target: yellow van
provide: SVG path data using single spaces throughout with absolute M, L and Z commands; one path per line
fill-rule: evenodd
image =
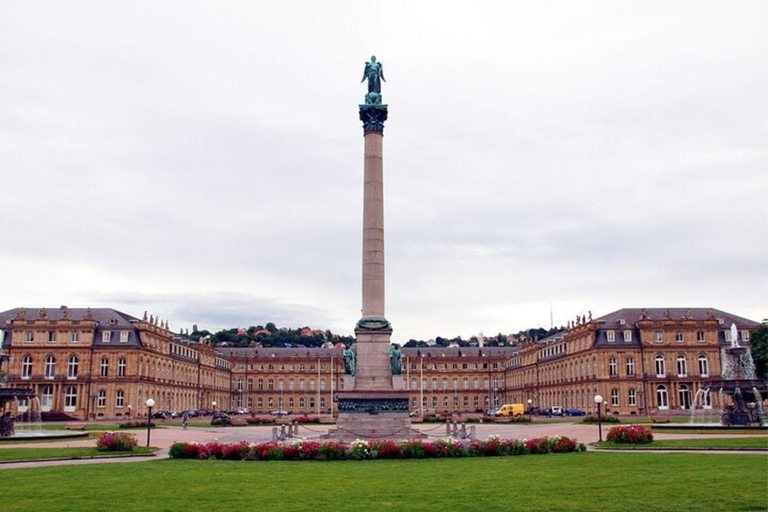
M 515 404 L 505 404 L 495 411 L 494 414 L 496 416 L 510 416 L 515 417 L 524 415 L 524 405 L 519 403 Z

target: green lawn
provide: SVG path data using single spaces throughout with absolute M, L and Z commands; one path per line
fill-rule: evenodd
M 747 511 L 768 510 L 768 494 L 764 493 L 768 476 L 766 457 L 759 455 L 612 453 L 585 453 L 494 458 L 344 462 L 270 462 L 161 460 L 148 462 L 2 470 L 4 512 L 37 510 L 54 511 L 177 511 L 244 510 L 273 511 L 484 511 L 536 510 L 559 511 Z M 749 485 L 721 485 L 725 480 Z M 73 485 L 73 474 L 80 485 Z
M 757 450 L 768 450 L 768 437 L 742 437 L 738 438 L 712 438 L 690 439 L 660 440 L 656 440 L 649 444 L 619 444 L 611 442 L 605 442 L 599 443 L 599 447 L 614 449 L 722 449 Z
M 0 461 L 10 461 L 40 459 L 65 458 L 78 458 L 112 456 L 115 454 L 124 454 L 128 453 L 145 455 L 153 453 L 153 448 L 141 447 L 137 447 L 131 452 L 100 452 L 94 447 L 68 447 L 64 448 L 6 448 L 0 449 Z

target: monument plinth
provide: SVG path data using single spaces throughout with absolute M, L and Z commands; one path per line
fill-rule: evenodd
M 381 64 L 373 57 L 366 65 L 363 80 L 368 80 L 368 92 L 365 97 L 365 104 L 359 105 L 359 114 L 364 128 L 364 184 L 362 294 L 362 317 L 355 327 L 356 353 L 345 349 L 345 390 L 337 394 L 339 413 L 335 435 L 342 443 L 354 439 L 411 438 L 408 393 L 403 388 L 399 348 L 395 353 L 391 348 L 391 325 L 385 316 L 384 226 L 383 171 L 383 128 L 388 116 L 387 105 L 381 103 L 381 81 L 385 81 Z

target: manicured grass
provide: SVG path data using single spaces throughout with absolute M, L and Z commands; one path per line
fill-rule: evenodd
M 68 447 L 66 448 L 6 448 L 0 449 L 0 461 L 34 460 L 38 460 L 60 458 L 81 458 L 100 457 L 126 454 L 130 453 L 136 455 L 147 455 L 153 453 L 153 449 L 146 447 L 137 447 L 131 452 L 103 452 L 99 451 L 94 447 Z
M 53 438 L 39 439 L 31 438 L 15 440 L 5 440 L 0 441 L 0 447 L 9 445 L 20 444 L 50 443 L 61 442 L 70 442 L 75 439 L 79 440 L 98 439 L 102 432 L 89 432 L 86 437 L 79 437 L 75 438 L 71 437 Z
M 164 460 L 136 463 L 37 468 L 2 471 L 3 511 L 175 511 L 220 510 L 297 511 L 488 511 L 532 510 L 563 511 L 660 511 L 767 510 L 768 502 L 765 492 L 768 470 L 764 455 L 737 455 L 618 453 L 584 453 L 493 458 L 344 462 L 271 462 Z M 751 482 L 725 490 L 702 493 L 725 478 L 730 482 Z M 73 474 L 82 485 L 73 485 Z
M 746 435 L 759 435 L 764 434 L 768 435 L 768 430 L 757 431 L 755 430 L 731 428 L 713 429 L 686 429 L 662 428 L 654 429 L 652 426 L 652 430 L 657 433 L 670 434 L 679 434 L 683 435 L 687 434 L 708 435 L 738 434 L 739 435 L 745 434 Z
M 598 443 L 601 448 L 639 450 L 640 449 L 725 449 L 748 450 L 768 450 L 768 437 L 745 437 L 741 438 L 714 438 L 692 439 L 656 440 L 649 444 L 626 444 L 607 442 Z

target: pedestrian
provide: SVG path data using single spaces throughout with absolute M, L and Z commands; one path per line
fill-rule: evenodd
M 188 425 L 188 415 L 187 411 L 185 411 L 182 416 L 182 422 L 183 430 L 186 430 Z

